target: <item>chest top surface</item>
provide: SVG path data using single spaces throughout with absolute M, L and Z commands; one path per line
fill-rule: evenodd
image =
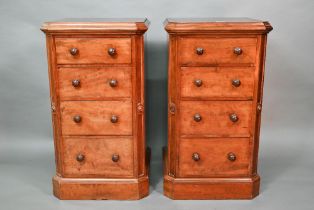
M 264 34 L 269 32 L 272 30 L 272 26 L 266 21 L 248 18 L 242 17 L 244 18 L 169 18 L 165 20 L 164 25 L 165 28 L 168 33 L 227 33 L 247 33 Z
M 41 26 L 41 30 L 46 33 L 100 33 L 98 32 L 105 33 L 143 33 L 147 30 L 150 23 L 147 18 L 65 18 L 67 19 L 55 20 L 57 21 L 46 22 Z

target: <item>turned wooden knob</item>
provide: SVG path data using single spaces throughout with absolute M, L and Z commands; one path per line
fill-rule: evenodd
M 78 54 L 79 50 L 76 48 L 72 48 L 69 50 L 71 55 L 73 55 L 73 56 Z
M 196 49 L 196 54 L 201 55 L 204 53 L 204 49 L 200 47 L 199 47 L 197 48 Z
M 113 123 L 117 123 L 118 121 L 118 116 L 114 115 L 112 115 L 110 121 Z
M 76 123 L 80 123 L 82 120 L 81 116 L 77 115 L 73 117 L 73 121 Z
M 194 80 L 194 82 L 195 86 L 200 87 L 202 86 L 202 80 L 201 79 L 198 79 Z
M 200 114 L 199 115 L 198 113 L 194 115 L 194 121 L 199 122 L 200 122 L 202 118 Z
M 243 54 L 242 53 L 242 49 L 239 47 L 235 47 L 234 50 L 234 54 L 239 55 Z
M 239 79 L 236 79 L 232 80 L 232 85 L 235 87 L 239 87 L 241 85 L 241 81 Z
M 76 158 L 77 161 L 80 162 L 84 161 L 85 160 L 85 156 L 82 154 L 78 154 Z
M 115 48 L 109 48 L 108 50 L 108 54 L 111 56 L 117 55 L 115 54 L 117 53 Z
M 197 153 L 193 153 L 192 155 L 192 159 L 195 161 L 199 161 L 200 159 L 200 155 Z
M 109 81 L 109 85 L 112 87 L 116 87 L 118 83 L 118 81 L 114 79 L 112 79 Z
M 80 80 L 76 79 L 74 80 L 72 80 L 72 86 L 75 87 L 79 87 L 80 85 Z
M 112 161 L 114 162 L 118 162 L 119 160 L 119 155 L 117 154 L 113 154 L 112 157 Z
M 228 160 L 233 161 L 237 160 L 236 159 L 236 155 L 235 154 L 231 152 L 232 153 L 228 153 L 227 158 L 228 156 Z
M 229 117 L 232 122 L 237 122 L 239 118 L 238 117 L 235 113 L 231 114 L 230 113 Z

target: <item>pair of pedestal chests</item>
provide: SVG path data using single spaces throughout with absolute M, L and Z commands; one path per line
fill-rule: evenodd
M 44 23 L 41 29 L 46 33 L 51 104 L 55 150 L 56 174 L 53 179 L 53 187 L 54 195 L 61 199 L 141 199 L 149 194 L 149 172 L 150 152 L 145 143 L 145 109 L 144 34 L 149 24 L 148 19 L 66 19 L 60 21 Z M 257 173 L 257 166 L 265 56 L 266 41 L 267 33 L 273 29 L 268 22 L 244 18 L 227 18 L 225 19 L 166 19 L 165 28 L 169 35 L 168 102 L 168 147 L 163 150 L 164 166 L 164 194 L 173 199 L 250 199 L 259 194 L 260 177 Z

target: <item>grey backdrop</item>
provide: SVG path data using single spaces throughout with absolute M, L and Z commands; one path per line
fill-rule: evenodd
M 205 1 L 177 0 L 170 1 L 162 0 L 135 0 L 131 1 L 109 0 L 56 0 L 52 1 L 36 0 L 0 0 L 0 7 L 0 209 L 6 210 L 13 209 L 127 209 L 233 209 L 313 209 L 314 181 L 313 177 L 314 169 L 313 153 L 314 145 L 314 117 L 313 113 L 314 99 L 313 95 L 314 87 L 313 59 L 314 39 L 313 13 L 314 7 L 314 0 L 266 0 L 261 1 L 245 0 L 209 0 Z M 162 195 L 162 180 L 161 149 L 167 140 L 166 114 L 167 66 L 167 35 L 163 28 L 162 23 L 166 17 L 233 17 L 257 18 L 270 21 L 274 29 L 269 35 L 268 43 L 262 128 L 259 169 L 262 178 L 261 195 L 252 201 L 172 201 Z M 51 179 L 55 171 L 49 99 L 47 66 L 44 34 L 39 29 L 42 22 L 67 17 L 147 17 L 152 22 L 147 35 L 146 85 L 147 91 L 147 144 L 152 147 L 151 186 L 150 196 L 139 201 L 60 201 L 52 196 Z

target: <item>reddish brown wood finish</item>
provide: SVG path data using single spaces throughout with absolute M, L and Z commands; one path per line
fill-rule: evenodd
M 184 138 L 180 140 L 179 157 L 179 166 L 178 177 L 235 177 L 248 176 L 250 165 L 250 142 L 249 138 L 207 138 L 198 139 L 200 138 L 186 139 Z M 228 160 L 228 153 L 233 153 L 236 157 L 235 161 Z M 192 154 L 197 153 L 201 158 L 197 161 L 193 160 Z
M 61 124 L 63 135 L 127 135 L 132 136 L 132 102 L 128 100 L 129 101 L 64 101 L 60 103 L 61 115 Z M 81 122 L 78 123 L 73 120 L 74 116 L 80 116 Z M 111 120 L 113 116 L 118 117 L 117 122 L 113 123 Z
M 56 168 L 57 172 L 53 180 L 54 195 L 61 199 L 132 199 L 141 199 L 149 194 L 149 182 L 148 178 L 150 154 L 145 145 L 145 122 L 144 77 L 144 39 L 143 35 L 148 28 L 149 22 L 145 19 L 66 19 L 61 21 L 44 23 L 41 29 L 46 33 L 51 103 L 55 148 Z M 115 52 L 111 56 L 108 52 L 109 48 L 114 48 Z M 110 85 L 110 80 L 115 80 L 114 85 Z M 112 120 L 113 115 L 118 118 Z
M 131 63 L 131 38 L 56 38 L 55 41 L 56 46 L 57 64 L 84 64 L 113 63 Z M 116 54 L 111 56 L 108 52 L 109 48 L 113 48 L 116 50 Z M 78 51 L 76 55 L 72 55 L 69 50 L 75 47 Z
M 78 137 L 64 137 L 62 142 L 64 150 L 63 158 L 64 162 L 64 177 L 80 177 L 84 178 L 91 177 L 99 178 L 132 177 L 133 175 L 133 151 L 132 138 L 130 137 L 121 138 L 121 137 L 102 138 Z M 80 161 L 76 160 L 78 155 L 84 155 L 84 160 Z M 112 155 L 118 155 L 119 159 L 116 162 L 112 160 Z
M 140 199 L 147 196 L 148 192 L 149 184 L 149 180 L 145 177 L 125 179 L 123 178 L 112 178 L 108 179 L 104 178 L 65 178 L 60 178 L 58 175 L 53 178 L 53 191 L 56 196 L 65 200 L 135 200 Z
M 207 99 L 216 97 L 217 98 L 229 98 L 233 99 L 237 98 L 246 99 L 253 99 L 254 77 L 254 67 L 239 67 L 241 68 L 233 67 L 181 67 L 181 97 L 186 97 Z M 232 84 L 233 80 L 240 80 L 240 86 L 235 86 Z M 195 80 L 201 80 L 201 86 L 197 86 L 195 83 Z
M 181 101 L 180 104 L 180 115 L 179 122 L 181 131 L 180 135 L 210 136 L 215 137 L 238 137 L 240 136 L 245 137 L 249 137 L 251 132 L 251 113 L 252 101 Z M 238 118 L 236 122 L 231 121 L 230 115 L 235 113 Z M 197 113 L 201 116 L 201 120 L 199 122 L 195 121 L 194 117 Z
M 204 66 L 209 65 L 226 64 L 251 64 L 255 62 L 256 52 L 256 38 L 216 38 L 198 37 L 194 38 L 186 37 L 178 37 L 178 52 L 180 52 L 178 57 L 180 64 L 184 66 L 186 65 L 191 66 L 200 65 Z M 240 55 L 234 54 L 234 48 L 239 47 L 244 51 Z M 203 48 L 203 54 L 199 55 L 195 52 L 197 48 Z
M 257 170 L 258 148 L 264 66 L 267 33 L 273 29 L 268 22 L 244 18 L 245 19 L 234 18 L 236 19 L 169 19 L 165 21 L 165 28 L 169 34 L 168 107 L 168 148 L 164 150 L 164 194 L 173 199 L 251 199 L 258 195 L 260 180 Z
M 207 178 L 199 177 L 192 177 L 190 178 L 186 177 L 184 178 L 174 177 L 169 174 L 168 152 L 166 148 L 163 148 L 164 170 L 164 195 L 172 199 L 183 200 L 187 200 L 194 199 L 198 200 L 213 199 L 251 199 L 259 194 L 260 178 L 258 175 L 254 175 L 251 177 L 242 178 L 236 177 L 222 177 L 224 178 L 216 177 Z
M 79 68 L 62 68 L 62 67 L 58 69 L 59 78 L 60 96 L 61 100 L 99 100 L 109 98 L 114 98 L 116 101 L 116 98 L 131 98 L 132 94 L 132 87 L 131 74 L 132 68 L 128 67 L 101 67 Z M 79 86 L 75 88 L 72 84 L 73 80 L 79 80 Z M 113 87 L 109 85 L 111 80 L 117 81 L 117 85 Z

